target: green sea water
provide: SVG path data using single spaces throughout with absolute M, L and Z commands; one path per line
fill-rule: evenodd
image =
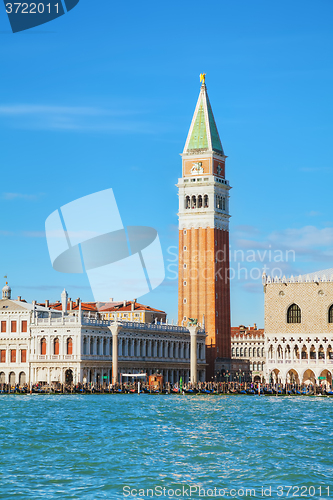
M 121 395 L 0 395 L 1 416 L 0 421 L 1 446 L 0 463 L 0 499 L 83 499 L 162 498 L 333 498 L 333 446 L 332 442 L 333 410 L 333 398 L 319 397 L 198 396 L 158 395 Z

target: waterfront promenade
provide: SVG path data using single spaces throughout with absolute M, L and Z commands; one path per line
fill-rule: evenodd
M 223 382 L 205 382 L 194 384 L 189 383 L 183 384 L 175 384 L 165 383 L 162 388 L 157 388 L 146 383 L 130 382 L 125 382 L 114 386 L 111 384 L 106 385 L 84 384 L 71 385 L 59 384 L 57 387 L 37 384 L 30 386 L 26 385 L 22 386 L 12 386 L 5 384 L 0 385 L 0 395 L 13 394 L 123 394 L 178 395 L 191 395 L 195 396 L 206 395 L 218 396 L 227 395 L 234 396 L 238 395 L 279 396 L 324 396 L 333 397 L 332 387 L 330 385 L 280 384 L 270 384 Z

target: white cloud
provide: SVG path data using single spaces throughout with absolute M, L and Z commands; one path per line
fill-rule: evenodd
M 322 215 L 321 212 L 315 211 L 310 211 L 307 215 L 311 217 L 314 217 Z
M 5 192 L 1 194 L 1 198 L 4 200 L 9 200 L 9 201 L 17 199 L 22 199 L 28 201 L 34 201 L 38 199 L 41 195 L 33 194 L 16 193 L 12 192 Z
M 238 237 L 232 239 L 231 258 L 234 262 L 247 262 L 250 266 L 260 263 L 267 264 L 271 267 L 276 264 L 285 272 L 296 274 L 308 272 L 308 268 L 304 271 L 304 263 L 311 263 L 314 269 L 322 267 L 324 263 L 333 263 L 333 227 L 319 228 L 312 226 L 305 226 L 301 228 L 290 228 L 278 231 L 274 231 L 265 236 L 263 234 L 259 239 L 245 238 Z
M 65 106 L 45 105 L 23 104 L 15 104 L 13 105 L 0 105 L 0 119 L 5 120 L 7 125 L 23 129 L 63 130 L 83 132 L 89 132 L 93 131 L 110 133 L 115 132 L 129 132 L 154 134 L 157 130 L 150 123 L 142 120 L 143 111 L 141 112 L 134 109 L 126 109 L 124 105 L 122 109 L 91 106 Z
M 310 248 L 315 248 L 329 246 L 333 246 L 333 228 L 327 228 L 319 229 L 314 226 L 304 226 L 306 227 L 289 229 L 281 231 L 275 231 L 270 234 L 268 240 L 273 243 L 282 245 L 286 247 L 302 250 Z

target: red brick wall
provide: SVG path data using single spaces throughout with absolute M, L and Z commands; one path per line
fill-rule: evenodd
M 205 314 L 205 324 L 207 336 L 205 345 L 209 346 L 210 365 L 216 357 L 231 357 L 230 295 L 229 268 L 229 232 L 217 229 L 207 228 L 192 229 L 186 229 L 186 235 L 183 230 L 179 230 L 179 247 L 178 320 L 180 325 L 185 315 L 187 321 L 189 317 L 198 319 L 200 324 Z M 184 298 L 187 299 L 184 305 Z M 186 263 L 186 269 L 183 268 Z M 186 286 L 183 285 L 186 280 Z

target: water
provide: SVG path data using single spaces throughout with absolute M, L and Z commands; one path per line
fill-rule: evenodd
M 333 496 L 332 434 L 333 414 L 333 398 L 296 397 L 139 395 L 26 395 L 20 396 L 2 395 L 0 399 L 1 416 L 0 421 L 1 446 L 0 451 L 0 499 L 76 499 L 191 498 L 229 498 L 248 498 L 251 493 L 245 489 L 252 489 L 251 496 L 258 498 L 289 498 L 302 497 L 319 499 Z M 285 486 L 293 487 L 289 493 Z

